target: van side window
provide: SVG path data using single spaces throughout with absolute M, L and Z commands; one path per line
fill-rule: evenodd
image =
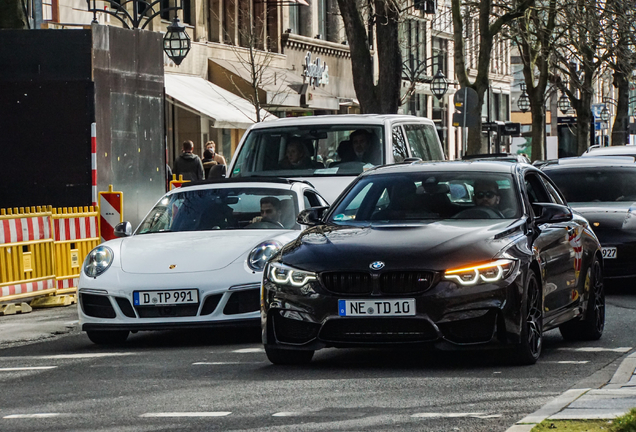
M 403 162 L 408 156 L 405 138 L 401 126 L 394 126 L 392 130 L 392 142 L 394 162 L 396 163 Z
M 413 157 L 417 157 L 423 160 L 443 160 L 444 158 L 442 150 L 440 145 L 438 136 L 433 126 L 422 124 L 405 124 L 403 126 L 406 133 L 407 140 Z

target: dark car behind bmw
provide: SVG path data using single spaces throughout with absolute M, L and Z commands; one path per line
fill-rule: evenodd
M 527 164 L 496 162 L 448 162 L 431 164 L 418 163 L 381 167 L 361 175 L 329 210 L 309 209 L 299 214 L 299 223 L 315 226 L 304 231 L 298 239 L 282 248 L 270 261 L 264 272 L 261 309 L 263 340 L 268 358 L 277 365 L 310 362 L 315 350 L 327 347 L 358 347 L 440 345 L 459 348 L 492 344 L 510 347 L 516 362 L 530 365 L 540 357 L 543 331 L 557 327 L 567 339 L 599 339 L 603 331 L 605 314 L 600 244 L 584 218 L 573 214 L 554 185 L 541 171 Z

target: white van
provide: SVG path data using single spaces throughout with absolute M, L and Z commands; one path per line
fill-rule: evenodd
M 426 118 L 402 115 L 329 115 L 325 116 L 287 118 L 254 124 L 244 135 L 228 168 L 228 177 L 281 177 L 308 180 L 331 204 L 357 175 L 374 166 L 401 162 L 408 158 L 419 158 L 425 161 L 437 161 L 445 159 L 434 123 Z

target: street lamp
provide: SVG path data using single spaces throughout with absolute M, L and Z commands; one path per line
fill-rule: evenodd
M 557 105 L 560 111 L 564 114 L 566 114 L 571 108 L 570 99 L 566 96 L 568 95 L 563 94 L 559 99 L 557 103 Z
M 525 91 L 519 96 L 517 103 L 518 107 L 521 111 L 523 113 L 527 112 L 530 108 L 530 101 L 529 97 Z
M 604 106 L 601 111 L 600 114 L 600 119 L 604 122 L 608 122 L 610 119 L 610 113 L 607 107 L 608 106 Z
M 152 19 L 161 14 L 167 12 L 174 10 L 175 16 L 172 24 L 167 27 L 167 32 L 164 38 L 164 51 L 168 57 L 178 65 L 181 63 L 191 48 L 191 42 L 184 25 L 181 24 L 177 15 L 177 10 L 183 10 L 183 0 L 180 0 L 180 6 L 174 6 L 161 8 L 164 0 L 102 0 L 108 4 L 109 8 L 99 9 L 96 6 L 96 0 L 92 0 L 92 8 L 91 5 L 91 0 L 86 0 L 88 11 L 93 13 L 93 19 L 92 23 L 97 24 L 97 13 L 105 13 L 118 19 L 126 29 L 145 29 Z M 132 9 L 132 15 L 128 10 L 127 6 L 130 2 Z
M 448 89 L 448 82 L 445 76 L 439 68 L 437 72 L 433 78 L 430 83 L 430 88 L 433 95 L 437 97 L 437 99 L 441 101 L 443 97 L 446 93 Z

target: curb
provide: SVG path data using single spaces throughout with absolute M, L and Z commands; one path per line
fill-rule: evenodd
M 562 411 L 575 401 L 595 389 L 587 388 L 582 388 L 578 389 L 570 389 L 546 404 L 538 410 L 520 420 L 514 425 L 507 429 L 506 432 L 530 432 L 536 425 Z M 601 388 L 611 390 L 619 389 L 631 380 L 636 368 L 636 353 L 632 353 L 625 358 L 621 363 L 609 382 Z M 588 418 L 599 418 L 592 416 Z

